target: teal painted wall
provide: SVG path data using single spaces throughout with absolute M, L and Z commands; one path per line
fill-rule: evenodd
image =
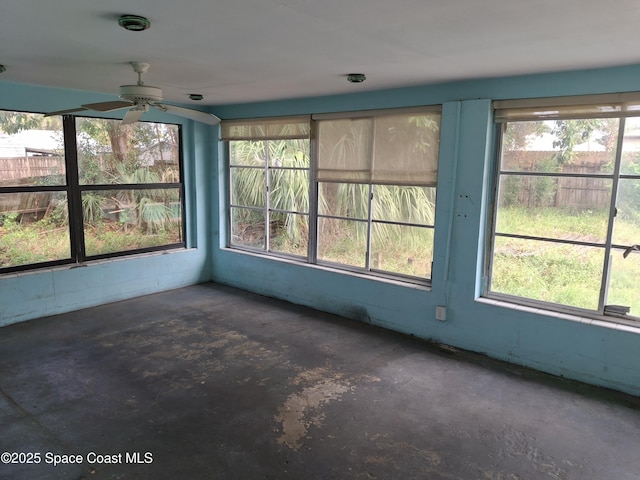
M 397 331 L 483 353 L 496 358 L 582 381 L 640 395 L 640 328 L 623 328 L 610 323 L 562 319 L 549 312 L 509 308 L 480 301 L 485 222 L 489 213 L 490 187 L 493 164 L 493 126 L 491 120 L 491 100 L 500 99 L 633 91 L 640 89 L 640 65 L 608 69 L 472 81 L 357 94 L 239 105 L 221 105 L 211 110 L 222 118 L 236 118 L 331 112 L 434 104 L 443 103 L 440 163 L 438 183 L 433 281 L 432 290 L 340 273 L 322 268 L 240 253 L 217 247 L 224 244 L 224 170 L 223 147 L 219 146 L 216 157 L 218 177 L 216 198 L 221 202 L 214 210 L 214 220 L 219 226 L 212 254 L 212 277 L 215 281 L 357 319 Z M 436 305 L 447 306 L 447 322 L 435 320 Z
M 567 377 L 640 395 L 640 328 L 619 328 L 609 323 L 569 321 L 544 312 L 517 310 L 479 302 L 484 224 L 487 213 L 488 186 L 492 165 L 492 130 L 490 106 L 492 99 L 600 93 L 640 90 L 640 65 L 610 69 L 471 81 L 347 95 L 215 107 L 210 110 L 223 118 L 234 118 L 357 110 L 443 103 L 442 130 L 433 278 L 433 289 L 425 289 L 236 252 L 223 248 L 225 240 L 224 204 L 225 192 L 222 147 L 216 140 L 218 129 L 158 113 L 148 119 L 183 123 L 189 250 L 98 262 L 79 268 L 64 267 L 0 276 L 0 325 L 21 321 L 205 281 L 212 280 L 379 325 L 397 331 L 483 353 L 490 356 Z M 113 97 L 86 92 L 54 89 L 0 82 L 0 108 L 30 111 L 49 111 Z M 435 305 L 447 305 L 447 322 L 435 321 Z
M 212 127 L 158 112 L 150 112 L 144 119 L 183 124 L 184 172 L 187 193 L 186 198 L 188 249 L 133 257 L 123 257 L 109 261 L 89 262 L 85 266 L 74 268 L 67 266 L 4 275 L 0 276 L 0 326 L 23 321 L 188 285 L 209 280 L 211 276 L 210 240 L 211 236 L 211 208 L 210 185 L 212 181 L 212 138 L 217 138 L 216 130 Z M 71 107 L 84 103 L 110 100 L 114 97 L 93 93 L 31 86 L 0 82 L 0 109 L 39 112 L 53 111 Z

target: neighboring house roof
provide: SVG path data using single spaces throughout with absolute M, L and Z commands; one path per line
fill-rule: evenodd
M 60 132 L 52 130 L 24 130 L 18 133 L 9 135 L 0 132 L 0 158 L 19 157 L 33 155 L 51 154 L 60 149 L 62 137 Z
M 27 155 L 23 144 L 10 136 L 0 132 L 0 158 L 4 158 L 19 157 Z

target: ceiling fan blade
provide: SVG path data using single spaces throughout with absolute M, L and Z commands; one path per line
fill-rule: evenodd
M 188 118 L 197 121 L 205 123 L 211 125 L 216 125 L 220 123 L 221 119 L 212 114 L 204 112 L 197 110 L 165 104 L 155 104 L 155 106 L 164 111 Z
M 143 109 L 130 109 L 126 114 L 123 119 L 121 123 L 121 125 L 126 125 L 134 123 L 140 120 L 140 119 L 145 112 L 145 110 Z
M 99 102 L 100 103 L 84 104 L 81 106 L 87 109 L 103 112 L 106 112 L 119 109 L 131 107 L 133 105 L 131 102 L 118 100 L 117 101 Z
M 79 107 L 77 108 L 69 109 L 58 111 L 46 113 L 43 115 L 46 117 L 57 115 L 64 115 L 81 111 L 84 111 L 88 109 L 83 107 Z

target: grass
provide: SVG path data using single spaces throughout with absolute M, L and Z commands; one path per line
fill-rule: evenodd
M 18 266 L 70 258 L 70 244 L 68 227 L 48 226 L 42 223 L 25 226 L 17 224 L 0 226 L 0 267 Z
M 593 310 L 597 310 L 604 259 L 604 248 L 497 237 L 494 252 L 491 290 L 516 296 Z M 607 213 L 601 211 L 574 212 L 551 208 L 527 209 L 510 207 L 501 209 L 497 224 L 499 232 L 527 234 L 542 237 L 568 239 L 598 242 Z M 68 228 L 45 220 L 22 224 L 6 218 L 0 229 L 0 267 L 16 266 L 70 258 Z M 371 267 L 377 270 L 421 277 L 430 277 L 433 252 L 433 230 L 403 227 L 394 235 L 376 236 L 372 246 Z M 179 224 L 166 230 L 144 232 L 139 228 L 116 222 L 103 221 L 87 226 L 85 233 L 87 255 L 95 255 L 175 243 L 181 241 Z M 640 315 L 640 254 L 631 254 L 625 259 L 620 250 L 612 252 L 608 304 L 630 305 L 632 314 Z M 366 239 L 352 227 L 340 225 L 321 235 L 319 257 L 324 260 L 364 268 Z M 288 234 L 285 221 L 281 228 L 272 231 L 272 250 L 306 256 L 306 243 Z M 617 219 L 613 239 L 619 244 L 635 244 L 640 238 L 640 223 Z
M 132 228 L 125 230 L 118 224 L 114 222 L 105 222 L 102 224 L 98 224 L 85 227 L 85 249 L 87 255 L 97 255 L 164 245 L 180 242 L 180 233 L 179 225 L 176 223 L 176 228 L 171 230 L 163 230 L 151 233 L 151 231 L 144 232 L 139 228 Z
M 6 222 L 0 229 L 0 267 L 11 267 L 66 259 L 70 258 L 70 242 L 68 225 L 59 226 L 42 220 L 34 223 L 12 223 Z M 180 228 L 177 222 L 173 228 L 156 232 L 144 232 L 138 227 L 125 229 L 123 225 L 116 222 L 103 222 L 85 227 L 86 255 L 96 255 L 144 248 L 180 242 Z
M 538 300 L 594 310 L 598 309 L 598 302 L 604 265 L 604 248 L 497 237 L 495 245 L 491 290 L 497 292 Z M 501 209 L 497 224 L 497 231 L 501 233 L 516 233 L 548 238 L 559 238 L 591 242 L 602 242 L 606 237 L 606 211 L 590 211 L 574 212 L 552 208 L 527 209 L 511 207 Z M 640 290 L 637 283 L 640 278 L 640 255 L 631 255 L 623 260 L 622 251 L 613 250 L 611 262 L 611 274 L 607 300 L 608 304 L 630 305 L 632 314 L 640 315 Z M 614 230 L 614 240 L 621 244 L 632 244 L 640 240 L 640 224 L 617 219 Z

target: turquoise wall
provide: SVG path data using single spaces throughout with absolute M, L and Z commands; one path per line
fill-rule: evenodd
M 429 289 L 332 271 L 328 269 L 235 252 L 224 248 L 225 228 L 224 216 L 224 169 L 216 128 L 158 113 L 146 118 L 183 124 L 189 249 L 165 254 L 154 254 L 93 263 L 79 268 L 62 267 L 0 276 L 0 325 L 2 325 L 210 280 L 343 315 L 422 338 L 434 340 L 559 375 L 640 395 L 640 329 L 578 318 L 568 319 L 547 312 L 496 305 L 479 300 L 484 226 L 492 164 L 492 129 L 490 105 L 493 99 L 601 93 L 640 90 L 640 66 L 472 81 L 346 95 L 215 107 L 210 110 L 223 118 L 234 118 L 357 110 L 443 103 L 441 151 L 436 218 L 433 287 Z M 82 103 L 113 99 L 99 94 L 0 82 L 0 110 L 53 111 Z M 447 306 L 447 322 L 435 321 L 435 305 Z
M 209 280 L 211 276 L 210 240 L 211 236 L 210 208 L 211 202 L 209 190 L 212 172 L 210 139 L 216 134 L 214 128 L 178 117 L 151 111 L 144 119 L 183 124 L 184 171 L 187 194 L 185 200 L 189 220 L 187 226 L 188 249 L 88 263 L 81 267 L 64 266 L 0 276 L 0 326 L 160 291 L 184 286 Z M 0 109 L 39 112 L 53 111 L 72 107 L 80 104 L 114 99 L 113 97 L 94 93 L 38 87 L 4 82 L 0 82 Z
M 480 299 L 485 229 L 493 164 L 493 126 L 491 120 L 491 100 L 500 99 L 633 91 L 640 89 L 640 65 L 609 69 L 471 81 L 368 93 L 251 104 L 220 106 L 211 110 L 222 118 L 237 118 L 357 110 L 443 103 L 433 280 L 431 289 L 340 273 L 325 268 L 276 260 L 216 247 L 224 245 L 224 164 L 221 146 L 217 153 L 218 182 L 214 186 L 219 203 L 214 210 L 214 224 L 220 225 L 212 253 L 212 277 L 215 281 L 357 319 L 397 331 L 483 353 L 493 357 L 559 375 L 640 395 L 640 329 L 581 318 L 561 318 L 554 313 L 486 302 Z M 447 322 L 435 320 L 436 305 L 447 306 Z

